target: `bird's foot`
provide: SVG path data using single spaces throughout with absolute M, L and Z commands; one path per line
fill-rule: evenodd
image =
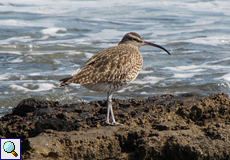
M 123 126 L 125 124 L 121 124 L 116 122 L 112 122 L 112 125 L 117 126 Z
M 103 122 L 107 125 L 114 126 L 122 126 L 124 125 L 116 122 L 114 122 L 111 123 L 107 121 Z

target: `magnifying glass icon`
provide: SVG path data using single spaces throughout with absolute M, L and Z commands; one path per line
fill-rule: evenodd
M 8 141 L 4 143 L 3 147 L 4 151 L 8 153 L 12 153 L 16 158 L 18 155 L 15 151 L 15 146 L 13 142 L 9 141 Z

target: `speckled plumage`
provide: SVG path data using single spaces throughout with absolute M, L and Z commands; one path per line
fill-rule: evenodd
M 98 91 L 116 91 L 122 88 L 132 82 L 136 78 L 140 71 L 142 67 L 143 59 L 141 54 L 139 51 L 138 47 L 126 44 L 120 44 L 120 45 L 106 49 L 100 52 L 92 57 L 80 68 L 73 75 L 68 81 L 62 83 L 61 86 L 67 85 L 71 83 L 74 83 L 82 85 L 91 90 Z M 105 83 L 105 87 L 100 88 L 92 86 Z
M 128 85 L 134 80 L 135 80 L 139 73 L 142 67 L 143 62 L 143 58 L 138 48 L 144 45 L 151 45 L 160 48 L 164 50 L 169 54 L 170 54 L 167 50 L 162 47 L 152 43 L 146 42 L 136 33 L 130 32 L 125 35 L 118 45 L 104 50 L 98 53 L 93 56 L 80 68 L 73 73 L 73 76 L 59 80 L 63 82 L 59 86 L 66 86 L 72 83 L 80 84 L 88 89 L 96 91 L 103 91 L 108 93 L 108 110 L 106 123 L 109 124 L 109 112 L 111 112 L 113 122 L 112 125 L 117 125 L 120 123 L 116 123 L 113 115 L 112 106 L 112 100 L 111 100 L 113 92 L 119 90 Z

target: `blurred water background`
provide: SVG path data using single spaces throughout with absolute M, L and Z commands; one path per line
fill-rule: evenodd
M 106 94 L 93 92 L 73 83 L 67 88 L 59 88 L 59 79 L 70 76 L 76 69 L 82 65 L 94 54 L 109 47 L 117 45 L 125 33 L 133 31 L 141 35 L 143 39 L 163 46 L 171 52 L 171 56 L 159 49 L 147 46 L 140 48 L 144 58 L 143 69 L 137 79 L 129 86 L 114 94 L 114 98 L 126 99 L 131 98 L 142 98 L 165 93 L 176 94 L 191 92 L 206 94 L 225 92 L 230 95 L 230 1 L 222 0 L 160 0 L 118 0 L 114 1 L 108 0 L 19 0 L 0 0 L 0 7 L 0 117 L 9 112 L 23 99 L 31 97 L 43 100 L 52 100 L 64 103 L 75 103 L 79 101 L 88 101 L 106 99 Z

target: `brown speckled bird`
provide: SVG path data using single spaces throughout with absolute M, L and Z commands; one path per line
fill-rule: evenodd
M 139 47 L 146 45 L 157 47 L 165 51 L 170 55 L 170 53 L 164 48 L 156 44 L 144 41 L 137 33 L 131 32 L 125 35 L 119 43 L 118 45 L 104 50 L 98 53 L 93 56 L 81 67 L 73 73 L 73 76 L 59 80 L 63 82 L 59 86 L 66 86 L 70 84 L 70 83 L 74 83 L 79 84 L 90 90 L 97 91 L 107 92 L 107 104 L 108 108 L 107 113 L 107 117 L 105 123 L 109 125 L 123 125 L 116 122 L 114 116 L 112 108 L 112 96 L 114 92 L 119 90 L 130 84 L 131 82 L 135 80 L 142 68 L 143 58 L 139 50 Z M 112 123 L 110 123 L 109 118 L 110 112 L 112 119 Z

